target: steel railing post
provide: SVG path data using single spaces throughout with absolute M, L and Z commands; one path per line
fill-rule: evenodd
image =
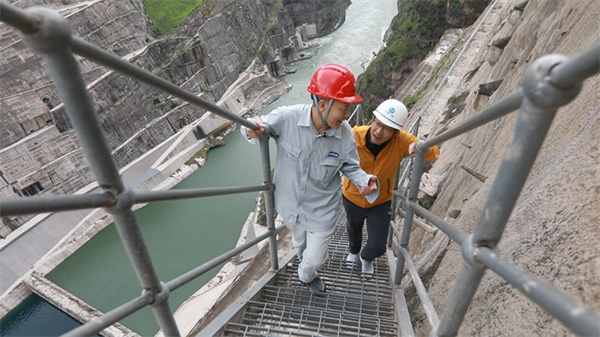
M 133 193 L 126 190 L 103 133 L 77 62 L 69 46 L 69 42 L 72 36 L 68 21 L 54 11 L 46 8 L 33 8 L 27 11 L 32 14 L 35 29 L 28 33 L 20 33 L 23 41 L 34 50 L 43 55 L 52 78 L 82 147 L 83 151 L 100 187 L 106 192 L 114 195 L 118 203 L 106 210 L 114 215 L 115 223 L 136 272 L 142 288 L 154 293 L 152 305 L 156 319 L 165 333 L 170 336 L 180 336 L 167 300 L 168 296 L 156 273 L 131 207 L 133 203 Z
M 412 167 L 412 160 L 407 157 L 400 162 L 402 163 L 406 162 L 404 167 L 400 165 L 396 174 L 394 182 L 394 192 L 398 191 L 401 186 L 404 191 L 404 183 Z M 401 204 L 398 200 L 398 196 L 394 193 L 393 193 L 391 205 L 391 209 L 392 215 L 391 220 L 393 223 L 395 219 L 399 212 L 398 208 Z M 413 126 L 410 128 L 409 132 L 414 135 L 417 135 L 421 117 L 418 117 L 414 122 Z M 387 247 L 392 247 L 393 241 L 394 232 L 390 225 L 388 233 Z
M 441 323 L 436 332 L 439 336 L 451 336 L 456 335 L 485 271 L 484 266 L 475 259 L 474 254 L 479 246 L 495 248 L 501 238 L 506 225 L 552 122 L 558 107 L 567 103 L 577 96 L 581 88 L 581 83 L 566 90 L 555 88 L 548 81 L 552 68 L 566 60 L 566 56 L 553 54 L 542 57 L 535 61 L 527 70 L 524 77 L 524 97 L 517 121 L 489 195 L 474 232 L 462 245 L 464 259 L 461 271 L 447 303 Z
M 425 157 L 428 149 L 422 149 L 421 145 L 425 142 L 421 140 L 415 144 L 415 153 L 416 153 L 413 165 L 413 174 L 411 180 L 411 185 L 406 204 L 406 215 L 404 219 L 404 224 L 402 229 L 402 233 L 399 244 L 400 248 L 406 248 L 407 251 L 414 214 L 413 210 L 409 203 L 411 201 L 416 201 L 417 199 L 419 188 Z M 400 285 L 404 268 L 404 259 L 403 254 L 398 254 L 397 263 L 394 281 L 395 285 Z
M 397 210 L 398 198 L 395 192 L 392 197 L 391 204 L 391 222 L 395 222 L 394 221 L 397 215 Z M 394 179 L 394 191 L 397 191 L 400 184 L 402 173 L 402 169 L 400 165 Z M 393 243 L 394 232 L 391 224 L 388 230 L 387 243 L 387 247 L 391 247 Z
M 259 140 L 260 146 L 262 170 L 264 182 L 264 184 L 270 188 L 263 193 L 264 197 L 265 210 L 267 221 L 267 226 L 270 233 L 272 234 L 269 240 L 271 263 L 272 270 L 275 271 L 279 269 L 277 251 L 277 240 L 275 226 L 273 186 L 272 181 L 270 159 L 268 130 Z

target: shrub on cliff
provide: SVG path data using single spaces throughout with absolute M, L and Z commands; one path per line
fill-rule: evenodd
M 143 2 L 146 12 L 147 17 L 151 20 L 154 27 L 157 31 L 159 35 L 167 33 L 172 31 L 179 27 L 185 18 L 193 11 L 197 8 L 203 6 L 204 1 L 202 0 L 176 1 L 164 0 L 143 0 Z

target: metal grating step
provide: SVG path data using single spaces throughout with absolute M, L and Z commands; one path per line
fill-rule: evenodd
M 397 329 L 394 321 L 379 319 L 375 316 L 365 315 L 355 312 L 323 309 L 318 306 L 301 306 L 294 304 L 277 304 L 258 302 L 251 302 L 248 307 L 241 323 L 250 326 L 268 327 L 284 331 L 305 332 L 330 336 L 348 335 L 355 336 L 397 336 Z
M 390 301 L 393 297 L 389 279 L 389 270 L 385 267 L 378 265 L 379 261 L 375 262 L 376 275 L 371 278 L 364 278 L 361 271 L 360 265 L 355 265 L 351 268 L 347 267 L 344 254 L 344 261 L 329 259 L 323 270 L 319 272 L 320 277 L 326 283 L 326 293 L 342 293 L 353 294 L 359 296 L 371 296 L 386 301 Z M 284 271 L 280 271 L 277 275 L 275 285 L 284 287 L 307 288 L 305 284 L 298 279 L 297 271 L 298 259 L 287 265 Z
M 260 302 L 266 302 L 272 304 L 294 305 L 300 307 L 312 307 L 324 310 L 329 310 L 338 311 L 344 313 L 352 313 L 375 317 L 377 319 L 386 319 L 394 320 L 394 305 L 388 301 L 382 301 L 369 297 L 354 296 L 343 294 L 338 294 L 326 293 L 322 295 L 316 295 L 307 290 L 297 288 L 269 287 L 264 288 Z
M 323 331 L 316 333 L 306 329 L 291 330 L 287 329 L 282 329 L 274 327 L 252 326 L 234 323 L 229 323 L 225 330 L 225 336 L 267 336 L 271 337 L 288 336 L 308 336 L 312 337 L 329 336 L 352 337 L 361 336 L 360 334 L 354 333 L 346 333 L 342 332 L 338 333 L 334 333 Z
M 346 262 L 348 246 L 345 224 L 345 212 L 337 221 L 335 232 L 329 247 L 329 257 L 319 274 L 326 284 L 326 293 L 317 295 L 311 292 L 304 283 L 298 279 L 297 270 L 299 261 L 296 257 L 278 271 L 272 283 L 264 286 L 256 299 L 247 303 L 240 321 L 227 323 L 222 332 L 225 336 L 398 336 L 398 328 L 393 289 L 391 285 L 387 260 L 384 256 L 375 260 L 375 275 L 370 278 L 363 277 L 360 262 L 349 266 Z M 366 229 L 362 240 L 366 242 Z

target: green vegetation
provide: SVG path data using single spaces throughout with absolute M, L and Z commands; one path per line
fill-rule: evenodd
M 428 198 L 423 198 L 423 199 L 419 201 L 420 206 L 428 210 L 430 209 L 433 204 L 434 200 L 432 200 Z
M 382 101 L 390 97 L 411 73 L 413 67 L 427 56 L 433 49 L 445 31 L 450 28 L 458 28 L 447 20 L 448 17 L 454 18 L 451 22 L 460 22 L 460 27 L 465 27 L 473 23 L 489 1 L 468 1 L 464 3 L 457 0 L 451 0 L 447 8 L 447 1 L 433 0 L 405 0 L 402 12 L 393 21 L 390 28 L 391 33 L 388 39 L 386 48 L 380 52 L 367 69 L 358 79 L 358 92 L 365 98 L 361 104 L 365 111 L 371 111 L 374 103 Z M 424 88 L 419 93 L 405 98 L 404 103 L 410 108 L 421 98 Z M 464 9 L 469 9 L 468 14 Z M 426 85 L 430 84 L 431 78 Z
M 147 15 L 152 22 L 154 27 L 159 34 L 164 34 L 172 31 L 179 27 L 185 18 L 193 11 L 197 8 L 203 6 L 203 0 L 143 0 Z
M 392 33 L 388 40 L 387 46 L 373 61 L 364 74 L 359 77 L 358 85 L 360 94 L 367 92 L 367 96 L 373 96 L 367 101 L 381 101 L 390 97 L 397 88 L 399 84 L 397 79 L 392 79 L 392 74 L 406 72 L 405 68 L 408 61 L 415 59 L 420 61 L 431 51 L 445 30 L 448 26 L 444 19 L 445 5 L 434 0 L 424 1 L 408 0 L 403 14 L 394 20 L 391 27 Z M 374 107 L 366 106 L 373 104 L 365 102 L 362 107 L 371 112 Z M 418 98 L 414 99 L 413 106 Z
M 392 42 L 386 50 L 388 54 L 387 56 L 393 61 L 395 67 L 399 67 L 404 61 L 414 57 L 425 56 L 432 48 L 428 48 L 421 50 L 415 46 L 417 42 L 416 40 L 406 36 L 403 36 L 398 39 Z
M 267 222 L 266 209 L 264 199 L 264 192 L 260 192 L 260 197 L 259 208 L 257 217 L 257 221 L 260 225 L 265 226 L 267 226 Z
M 171 55 L 165 55 L 152 67 L 151 71 L 152 70 L 159 68 L 160 68 L 170 60 Z
M 431 83 L 438 75 L 441 70 L 445 68 L 446 65 L 456 46 L 454 46 L 450 51 L 446 52 L 443 59 L 439 62 L 427 81 L 419 90 L 416 94 L 404 98 L 403 102 L 409 111 L 410 111 L 415 104 L 421 99 L 424 93 L 429 87 Z
M 368 88 L 372 93 L 382 97 L 388 96 L 394 93 L 388 87 L 385 80 L 384 76 L 381 76 L 381 72 L 379 70 L 385 71 L 390 67 L 383 63 L 378 67 L 369 67 L 362 75 L 359 81 L 359 86 L 362 88 Z M 381 58 L 379 55 L 373 62 L 378 62 Z M 366 109 L 366 111 L 370 111 L 370 109 Z
M 417 94 L 405 97 L 402 101 L 409 111 L 413 108 L 413 107 L 420 99 L 423 95 L 424 90 L 420 90 Z
M 269 43 L 268 35 L 271 30 L 276 28 L 279 26 L 278 17 L 278 12 L 283 8 L 283 4 L 282 0 L 262 0 L 263 4 L 265 8 L 265 10 L 268 14 L 266 20 L 267 24 L 260 41 L 257 45 L 256 53 L 256 57 L 261 58 L 267 52 Z
M 204 158 L 210 150 L 212 146 L 213 145 L 209 144 L 207 145 L 206 145 L 195 154 L 190 159 L 185 162 L 186 165 L 191 165 L 196 164 L 196 158 Z
M 172 99 L 169 98 L 153 106 L 152 110 L 159 109 L 160 109 L 165 106 L 172 102 Z

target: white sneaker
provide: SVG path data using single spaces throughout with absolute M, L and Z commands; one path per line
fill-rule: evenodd
M 374 270 L 374 266 L 373 261 L 367 261 L 360 257 L 361 262 L 362 266 L 362 272 L 365 278 L 366 277 L 373 277 L 375 272 Z
M 355 263 L 358 262 L 359 257 L 358 254 L 355 254 L 349 253 L 346 259 L 346 265 L 348 268 L 352 268 Z

